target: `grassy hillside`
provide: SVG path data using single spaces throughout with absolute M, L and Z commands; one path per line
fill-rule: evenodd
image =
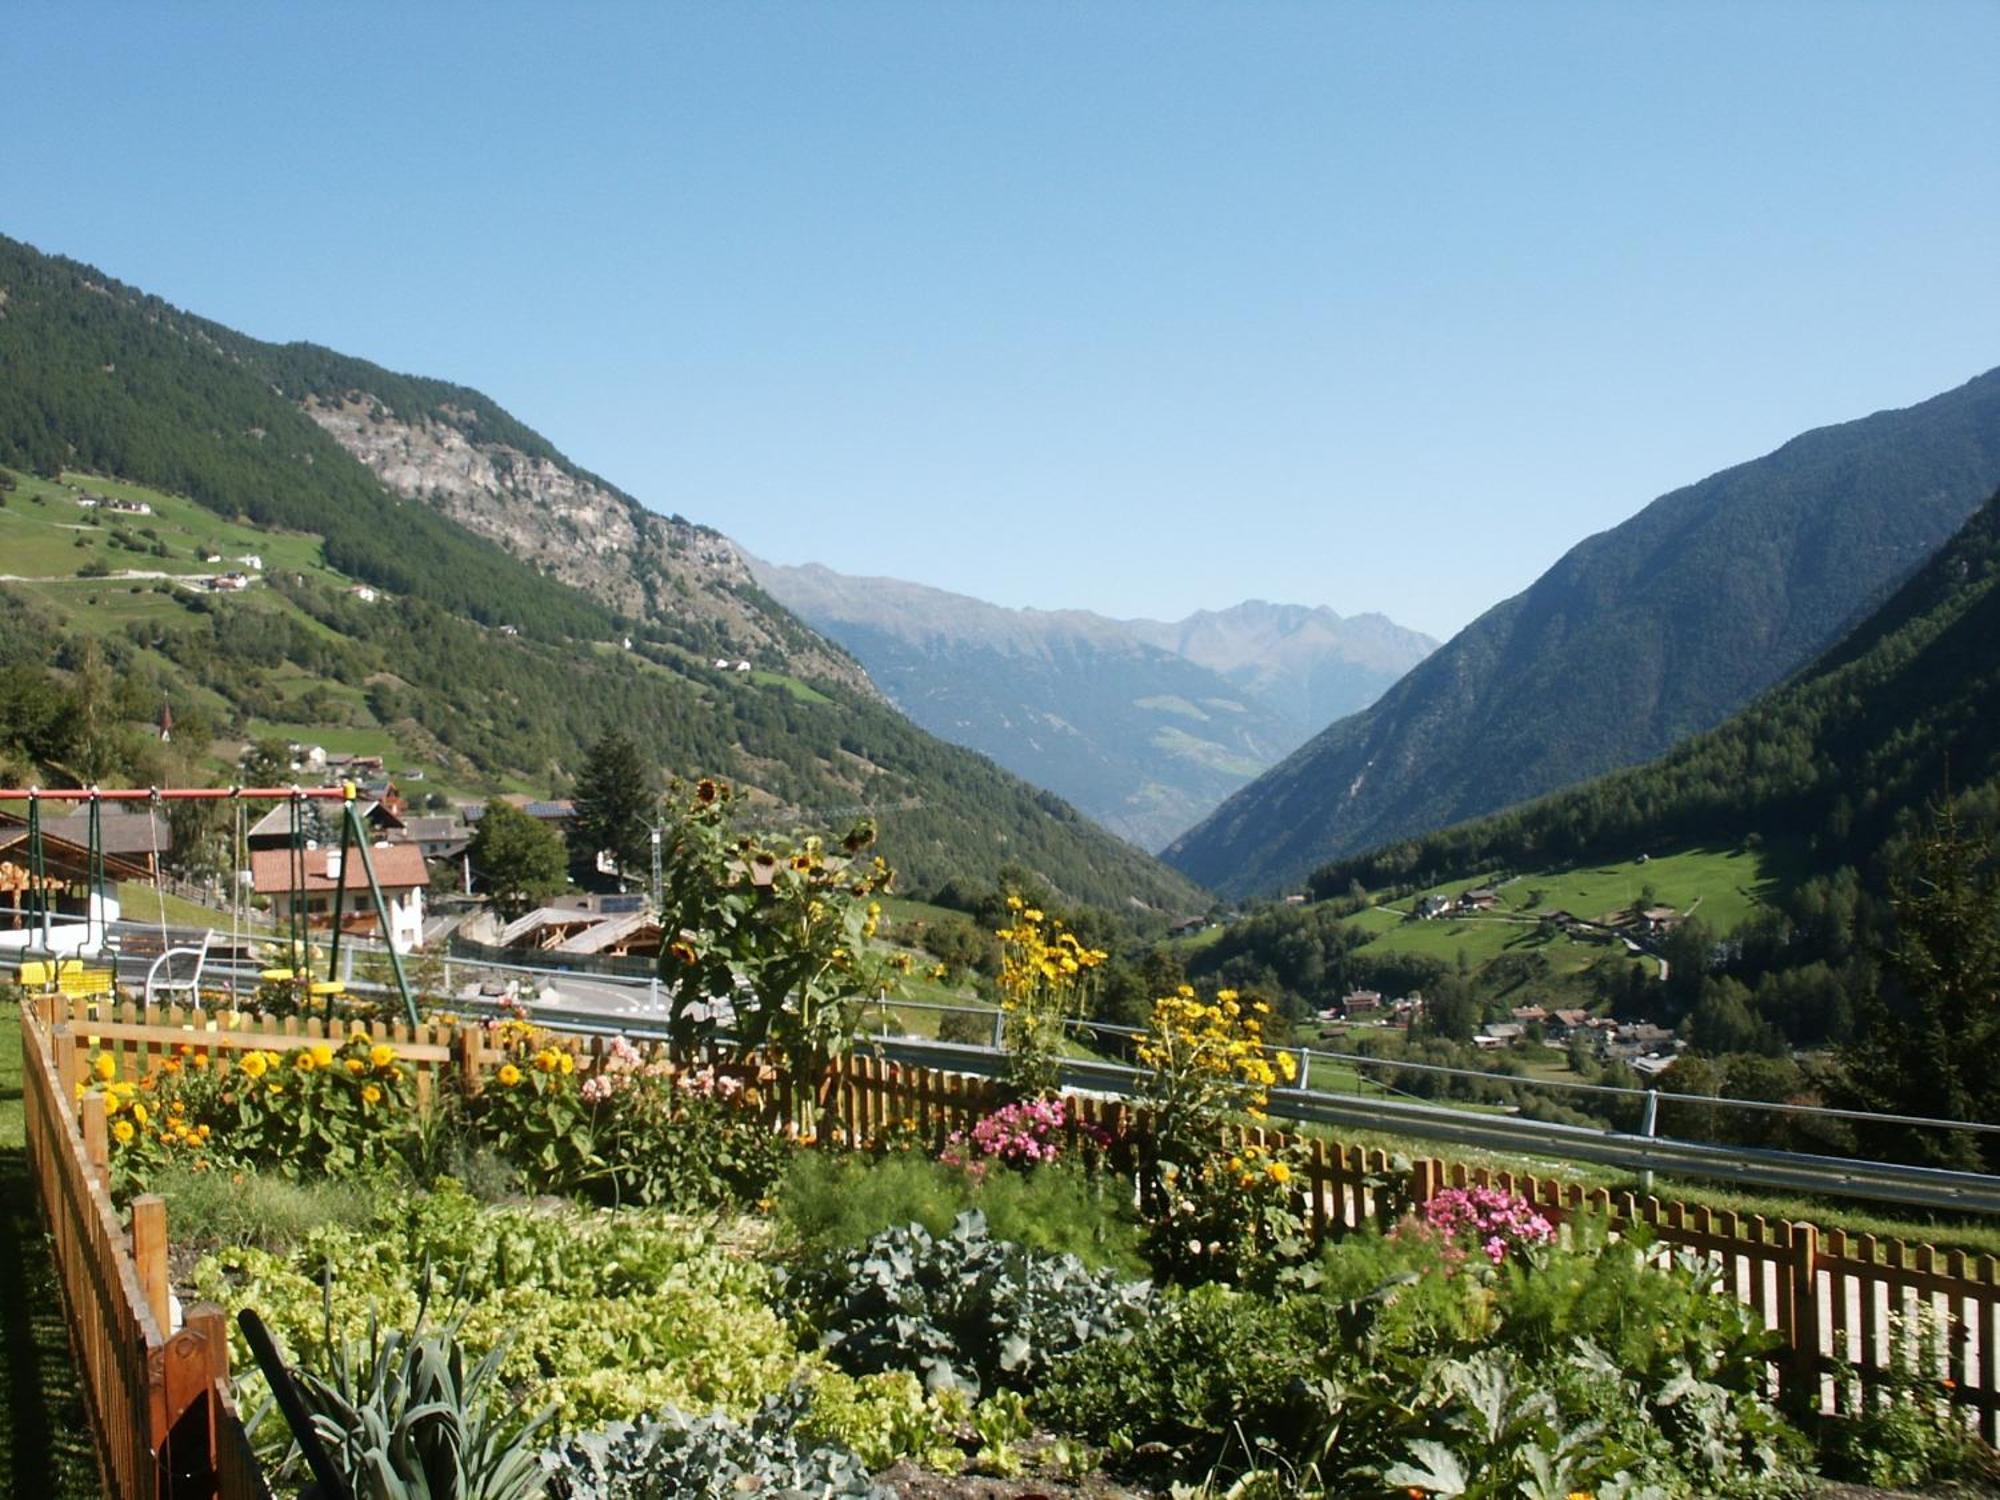
M 1010 863 L 1037 870 L 1070 899 L 1124 911 L 1184 911 L 1202 899 L 1186 881 L 1088 823 L 1068 804 L 920 731 L 877 698 L 849 660 L 759 594 L 723 537 L 687 523 L 652 527 L 634 501 L 565 462 L 549 444 L 474 391 L 390 373 L 321 349 L 260 344 L 69 261 L 0 240 L 0 575 L 0 662 L 0 775 L 156 781 L 214 776 L 236 743 L 266 733 L 389 754 L 393 770 L 422 772 L 424 789 L 564 791 L 592 741 L 623 730 L 672 773 L 724 775 L 749 787 L 759 815 L 777 824 L 879 820 L 885 849 L 917 889 L 962 876 L 991 882 Z M 299 404 L 328 390 L 397 442 L 430 438 L 499 474 L 534 473 L 481 512 L 501 539 L 523 536 L 524 557 L 389 487 Z M 560 494 L 585 496 L 593 519 L 622 518 L 644 555 L 626 569 L 615 554 L 573 585 L 552 576 L 575 517 L 555 511 Z M 246 564 L 200 562 L 205 551 L 262 558 L 261 575 L 242 593 L 201 592 L 180 580 Z M 82 492 L 147 500 L 155 515 L 119 518 L 76 504 Z M 137 734 L 166 700 L 184 730 L 170 753 Z M 756 672 L 717 669 L 718 641 L 756 655 Z M 352 381 L 364 379 L 410 409 L 400 416 Z M 381 591 L 372 603 L 350 593 L 358 581 Z M 421 427 L 434 414 L 450 417 L 450 431 Z
M 1660 498 L 1623 524 L 1576 546 L 1524 593 L 1491 609 L 1361 713 L 1339 722 L 1232 798 L 1165 853 L 1169 861 L 1199 881 L 1236 894 L 1292 887 L 1318 865 L 1462 821 L 1650 757 L 1719 721 L 1832 645 L 1962 524 L 2000 482 L 2000 370 L 1922 404 L 1805 434 L 1772 453 Z

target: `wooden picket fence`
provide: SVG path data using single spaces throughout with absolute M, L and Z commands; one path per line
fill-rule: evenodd
M 1246 1137 L 1297 1154 L 1311 1229 L 1316 1239 L 1393 1221 L 1447 1187 L 1492 1186 L 1520 1195 L 1557 1223 L 1591 1212 L 1617 1226 L 1648 1225 L 1656 1245 L 1701 1257 L 1717 1268 L 1723 1286 L 1778 1334 L 1773 1387 L 1796 1411 L 1845 1411 L 1856 1397 L 1868 1401 L 1892 1362 L 1893 1320 L 1929 1307 L 1947 1333 L 1947 1352 L 1935 1377 L 1987 1440 L 2000 1445 L 2000 1261 L 1977 1256 L 1794 1223 L 1430 1158 L 1415 1159 L 1272 1130 L 1252 1130 Z M 1006 1101 L 994 1080 L 904 1066 L 859 1051 L 843 1059 L 813 1092 L 752 1063 L 746 1074 L 763 1078 L 766 1116 L 783 1129 L 830 1124 L 833 1145 L 860 1147 L 904 1136 L 933 1151 Z M 111 1050 L 126 1078 L 199 1048 L 220 1068 L 243 1051 L 343 1040 L 350 1028 L 297 1018 L 230 1021 L 212 1014 L 55 997 L 39 1002 L 68 1044 L 55 1050 L 77 1077 L 91 1049 Z M 448 1084 L 475 1093 L 504 1058 L 481 1026 L 418 1027 L 376 1021 L 365 1026 L 371 1039 L 388 1041 L 415 1075 L 420 1102 Z M 1072 1096 L 1067 1113 L 1073 1143 L 1091 1126 L 1112 1138 L 1111 1168 L 1136 1174 L 1143 1163 L 1147 1121 L 1125 1102 Z M 610 1037 L 563 1039 L 585 1073 L 605 1055 Z M 129 1345 L 144 1333 L 137 1323 L 113 1331 Z
M 164 1205 L 156 1196 L 134 1199 L 128 1229 L 108 1194 L 108 1125 L 102 1097 L 89 1092 L 77 1103 L 83 1051 L 58 1010 L 83 1002 L 57 997 L 23 1004 L 21 1018 L 26 1156 L 32 1182 L 47 1225 L 75 1361 L 97 1444 L 105 1494 L 119 1500 L 271 1500 L 231 1401 L 227 1325 L 222 1309 L 203 1303 L 187 1310 L 178 1327 L 172 1325 Z

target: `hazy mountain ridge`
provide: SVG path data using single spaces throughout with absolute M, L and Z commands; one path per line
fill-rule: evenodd
M 1377 616 L 1357 617 L 1351 648 L 1342 618 L 1330 610 L 1254 603 L 1174 622 L 1117 620 L 1083 610 L 1014 609 L 901 580 L 845 576 L 819 565 L 786 567 L 753 561 L 753 571 L 771 594 L 858 657 L 883 691 L 932 732 L 981 751 L 1035 783 L 1049 787 L 1122 836 L 1151 849 L 1162 845 L 1318 728 L 1313 706 L 1334 703 L 1336 713 L 1368 701 L 1434 644 Z
M 2000 481 L 2000 370 L 1918 405 L 1812 431 L 1768 454 L 1661 497 L 1621 525 L 1578 544 L 1525 592 L 1489 610 L 1366 710 L 1335 724 L 1235 796 L 1167 850 L 1166 858 L 1194 878 L 1232 892 L 1279 889 L 1331 859 L 1461 821 L 1650 756 L 1713 724 L 1814 657 L 1953 533 Z

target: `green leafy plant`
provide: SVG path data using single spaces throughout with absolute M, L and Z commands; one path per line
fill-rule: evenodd
M 653 1211 L 594 1212 L 483 1205 L 447 1183 L 427 1194 L 383 1194 L 374 1217 L 364 1226 L 324 1225 L 281 1255 L 254 1249 L 221 1250 L 198 1261 L 190 1277 L 196 1295 L 231 1309 L 257 1307 L 282 1348 L 309 1365 L 329 1362 L 325 1307 L 336 1327 L 360 1327 L 374 1308 L 390 1326 L 414 1327 L 420 1308 L 451 1303 L 461 1344 L 478 1355 L 500 1349 L 499 1378 L 525 1402 L 554 1405 L 559 1426 L 570 1431 L 667 1407 L 745 1415 L 816 1363 L 799 1353 L 794 1333 L 773 1309 L 770 1273 L 723 1246 L 703 1226 Z M 246 1376 L 246 1404 L 255 1401 L 258 1376 Z M 250 1370 L 246 1349 L 236 1349 L 234 1365 Z
M 918 1224 L 883 1232 L 847 1258 L 843 1265 L 808 1280 L 801 1294 L 830 1357 L 853 1374 L 900 1368 L 920 1373 L 931 1390 L 1026 1388 L 1055 1360 L 1097 1339 L 1121 1336 L 1130 1330 L 1150 1298 L 1145 1282 L 1119 1282 L 1112 1272 L 1092 1273 L 1074 1256 L 1035 1254 L 992 1238 L 982 1215 L 975 1210 L 960 1214 L 950 1233 L 938 1238 Z
M 354 1493 L 376 1500 L 536 1500 L 547 1488 L 547 1477 L 538 1457 L 539 1436 L 553 1415 L 549 1410 L 524 1422 L 498 1380 L 500 1350 L 469 1360 L 452 1324 L 432 1333 L 384 1330 L 371 1314 L 366 1338 L 334 1343 L 329 1312 L 328 1340 L 335 1352 L 324 1372 L 309 1368 L 296 1371 L 294 1382 L 319 1438 Z M 280 1464 L 280 1473 L 297 1474 L 304 1465 L 295 1445 Z M 255 1425 L 266 1433 L 275 1425 L 267 1416 Z
M 672 1408 L 639 1422 L 614 1424 L 603 1432 L 579 1436 L 545 1456 L 544 1466 L 562 1500 L 718 1500 L 751 1493 L 806 1497 L 810 1500 L 874 1500 L 888 1493 L 873 1484 L 860 1458 L 845 1449 L 814 1441 L 808 1431 L 810 1397 L 796 1385 L 767 1399 L 747 1420 L 720 1414 L 692 1417 Z

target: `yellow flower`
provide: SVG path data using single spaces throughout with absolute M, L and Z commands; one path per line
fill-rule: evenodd
M 566 1051 L 560 1054 L 560 1070 L 565 1075 L 573 1074 L 575 1069 L 575 1060 L 572 1054 Z
M 325 1068 L 331 1066 L 333 1061 L 333 1050 L 330 1045 L 323 1043 L 313 1045 L 310 1049 L 310 1054 L 316 1067 Z
M 371 1106 L 380 1102 L 382 1095 L 380 1088 L 373 1084 L 368 1084 L 361 1090 L 361 1098 L 364 1106 Z
M 120 1120 L 112 1125 L 112 1133 L 117 1142 L 121 1145 L 127 1145 L 131 1144 L 135 1136 L 134 1126 L 128 1121 Z
M 521 1082 L 522 1074 L 519 1068 L 514 1064 L 510 1062 L 505 1064 L 498 1070 L 497 1077 L 498 1082 L 507 1087 L 513 1087 Z
M 346 1071 L 351 1075 L 359 1075 L 366 1071 L 367 1064 L 359 1058 L 350 1058 L 345 1061 Z
M 252 1051 L 245 1056 L 241 1065 L 243 1072 L 253 1080 L 263 1077 L 269 1067 L 263 1053 Z
M 93 1070 L 100 1081 L 109 1082 L 116 1077 L 116 1060 L 110 1053 L 99 1053 L 93 1062 Z
M 1272 1180 L 1281 1185 L 1288 1183 L 1292 1175 L 1291 1169 L 1288 1164 L 1282 1161 L 1273 1161 L 1267 1168 L 1268 1173 Z
M 284 1090 L 283 1086 L 279 1083 L 273 1082 L 267 1086 L 267 1092 L 269 1096 L 273 1098 L 282 1097 Z
M 311 1050 L 303 1049 L 293 1056 L 293 1068 L 302 1073 L 311 1073 L 318 1064 L 314 1054 Z
M 147 1125 L 149 1118 L 149 1113 L 144 1103 L 134 1102 L 131 1107 L 131 1112 L 139 1127 L 143 1127 Z
M 378 1043 L 370 1048 L 369 1061 L 376 1069 L 384 1069 L 394 1062 L 396 1055 L 395 1049 L 387 1043 Z
M 196 1127 L 196 1134 L 201 1141 L 205 1142 L 211 1137 L 211 1127 L 205 1123 Z

